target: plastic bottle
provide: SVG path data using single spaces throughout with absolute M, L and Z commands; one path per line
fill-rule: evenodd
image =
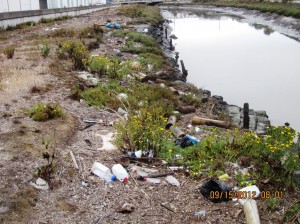
M 92 167 L 91 172 L 93 173 L 102 179 L 103 179 L 107 182 L 113 181 L 116 180 L 116 176 L 112 174 L 109 168 L 102 164 L 98 162 L 94 162 L 93 166 Z
M 128 174 L 124 167 L 120 164 L 115 164 L 114 166 L 113 164 L 112 171 L 112 172 L 116 177 L 119 181 L 123 182 L 127 182 L 128 178 Z

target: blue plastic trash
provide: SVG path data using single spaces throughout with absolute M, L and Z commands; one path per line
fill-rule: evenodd
M 192 142 L 190 143 L 196 144 L 200 142 L 200 140 L 192 136 L 188 135 L 185 136 Z
M 121 28 L 121 25 L 117 23 L 115 23 L 114 26 L 114 28 L 119 29 Z
M 106 22 L 106 27 L 111 28 L 113 27 L 113 24 L 109 22 L 107 24 Z

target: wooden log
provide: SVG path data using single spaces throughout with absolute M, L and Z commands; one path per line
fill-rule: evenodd
M 173 116 L 170 116 L 167 122 L 167 124 L 165 128 L 167 129 L 171 129 L 169 128 L 174 125 L 176 122 L 176 116 L 172 115 Z
M 257 204 L 255 200 L 248 200 L 244 203 L 243 207 L 246 220 L 246 224 L 260 224 L 259 214 L 258 213 Z
M 230 123 L 230 122 L 223 121 L 210 119 L 200 117 L 196 116 L 195 115 L 192 119 L 192 123 L 198 125 L 203 125 L 214 126 L 224 128 L 229 128 L 231 124 Z
M 179 108 L 179 112 L 186 114 L 188 113 L 192 113 L 196 111 L 196 110 L 195 106 L 184 106 Z

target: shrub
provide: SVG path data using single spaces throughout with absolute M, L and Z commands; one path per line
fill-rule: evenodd
M 129 62 L 124 62 L 120 63 L 120 61 L 118 57 L 109 58 L 105 56 L 95 56 L 93 57 L 92 57 L 88 60 L 84 60 L 85 68 L 91 71 L 92 73 L 96 73 L 100 75 L 108 75 L 109 78 L 118 80 L 125 76 L 126 74 L 130 74 L 131 73 L 131 69 L 129 65 Z
M 45 58 L 49 55 L 50 51 L 50 49 L 49 44 L 47 40 L 45 40 L 42 45 L 40 49 L 41 53 L 41 55 Z
M 46 104 L 42 103 L 39 103 L 35 105 L 28 110 L 28 115 L 35 121 L 45 121 L 49 119 L 52 119 L 56 117 L 60 117 L 63 116 L 63 112 L 58 102 L 56 103 L 50 103 Z
M 132 151 L 135 151 L 140 149 L 144 151 L 147 150 L 153 150 L 154 154 L 158 156 L 161 146 L 162 142 L 170 137 L 170 132 L 165 131 L 165 127 L 167 119 L 164 116 L 165 114 L 162 107 L 151 107 L 144 107 L 140 109 L 138 114 L 130 116 L 128 120 L 121 120 L 113 127 L 118 131 L 115 140 L 116 144 L 121 148 L 125 148 Z
M 57 51 L 58 56 L 60 59 L 69 58 L 73 61 L 74 67 L 76 69 L 77 69 L 81 70 L 85 68 L 84 63 L 84 61 L 87 61 L 89 57 L 89 53 L 88 49 L 84 46 L 82 42 L 77 41 L 73 40 L 69 40 L 60 45 Z
M 4 48 L 3 52 L 8 59 L 12 59 L 14 55 L 15 50 L 15 46 L 13 45 L 11 45 L 9 46 L 5 48 Z

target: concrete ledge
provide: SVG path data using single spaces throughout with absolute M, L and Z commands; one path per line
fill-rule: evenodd
M 108 5 L 100 5 L 95 6 L 88 6 L 76 7 L 66 8 L 48 9 L 36 10 L 24 11 L 20 11 L 10 12 L 0 13 L 0 21 L 3 20 L 15 19 L 19 18 L 30 17 L 41 16 L 45 15 L 62 13 L 78 11 L 93 9 L 101 8 Z

